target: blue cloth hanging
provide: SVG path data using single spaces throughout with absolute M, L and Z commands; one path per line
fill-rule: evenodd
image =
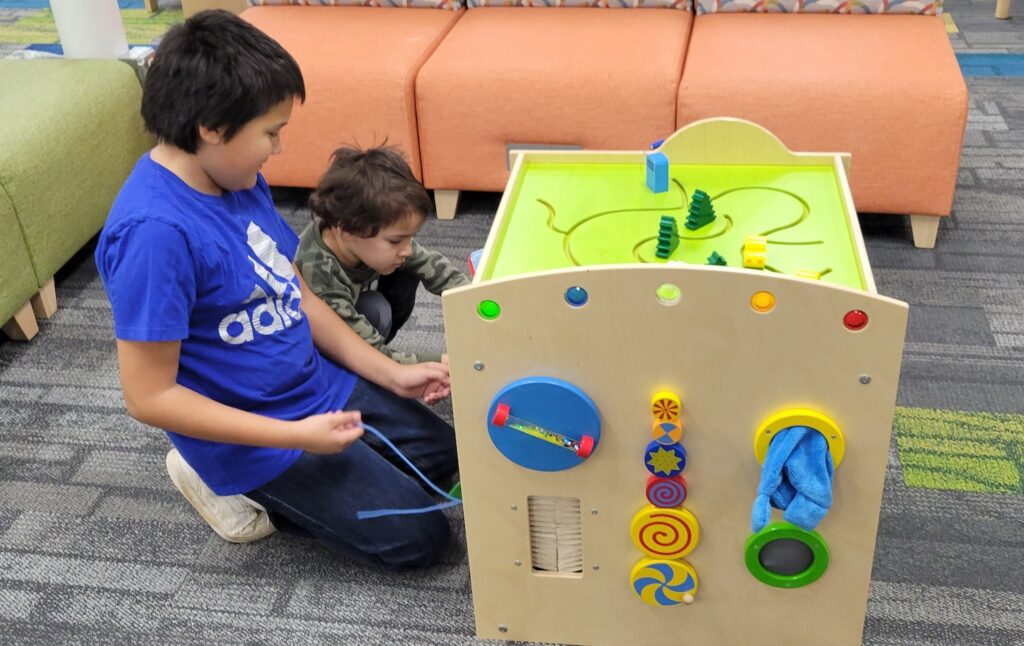
M 825 437 L 816 430 L 802 426 L 793 426 L 779 432 L 770 444 L 762 468 L 761 478 L 751 515 L 752 530 L 756 533 L 766 526 L 771 519 L 771 506 L 783 510 L 785 520 L 808 531 L 813 530 L 828 512 L 832 503 L 833 460 Z

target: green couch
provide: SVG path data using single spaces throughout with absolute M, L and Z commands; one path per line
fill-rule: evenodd
M 128 64 L 112 60 L 0 60 L 0 112 L 4 117 L 0 122 L 0 320 L 6 333 L 13 338 L 30 339 L 38 330 L 34 317 L 50 317 L 56 306 L 53 276 L 101 228 L 117 192 L 139 156 L 152 144 L 140 116 L 141 89 L 137 76 Z

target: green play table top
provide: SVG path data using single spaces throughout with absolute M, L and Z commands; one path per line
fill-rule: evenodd
M 571 163 L 525 162 L 515 180 L 486 265 L 480 269 L 485 280 L 554 269 L 606 264 L 683 262 L 704 265 L 713 251 L 724 257 L 729 267 L 743 267 L 742 252 L 747 236 L 767 237 L 767 258 L 765 270 L 794 275 L 803 269 L 821 274 L 821 281 L 866 290 L 863 270 L 835 166 L 671 164 L 669 191 L 655 194 L 646 185 L 644 163 Z M 711 197 L 716 219 L 694 231 L 685 227 L 691 198 L 698 188 Z M 674 216 L 678 227 L 680 243 L 666 260 L 655 256 L 661 216 Z

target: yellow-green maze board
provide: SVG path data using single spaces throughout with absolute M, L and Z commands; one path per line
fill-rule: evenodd
M 637 262 L 654 263 L 677 261 L 704 265 L 712 252 L 718 252 L 731 267 L 742 267 L 742 249 L 746 236 L 764 236 L 768 239 L 767 270 L 791 275 L 806 269 L 822 275 L 823 281 L 864 290 L 865 283 L 850 230 L 836 169 L 832 166 L 718 165 L 671 164 L 668 192 L 654 193 L 646 186 L 644 162 L 561 164 L 525 162 L 507 208 L 506 229 L 499 233 L 493 264 L 484 271 L 487 279 L 565 267 Z M 697 188 L 710 195 L 717 219 L 694 231 L 685 227 L 690 200 Z M 680 243 L 667 260 L 655 256 L 660 218 L 665 215 L 674 217 L 679 227 Z

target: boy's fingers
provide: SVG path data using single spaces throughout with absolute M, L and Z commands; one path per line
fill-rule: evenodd
M 358 426 L 361 421 L 361 415 L 359 411 L 348 411 L 338 410 L 327 414 L 329 422 L 332 427 L 341 427 Z
M 337 434 L 343 437 L 346 442 L 350 443 L 360 438 L 364 433 L 363 427 L 357 426 L 358 427 L 342 428 L 333 429 Z

